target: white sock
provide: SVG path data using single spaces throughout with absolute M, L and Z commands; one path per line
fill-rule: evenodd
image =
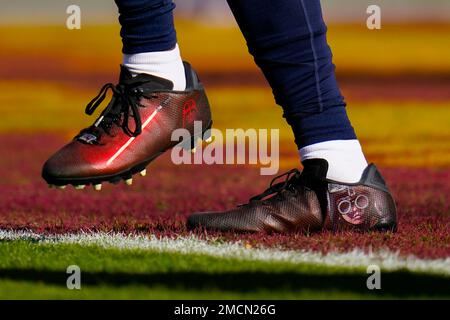
M 134 76 L 141 73 L 150 74 L 172 81 L 174 85 L 173 90 L 186 90 L 186 80 L 184 68 L 179 49 L 178 44 L 177 44 L 174 49 L 166 51 L 149 52 L 134 54 L 123 54 L 123 64 L 132 74 Z
M 327 174 L 327 179 L 333 180 L 346 183 L 354 183 L 359 181 L 364 170 L 368 165 L 364 155 L 360 144 L 358 140 L 334 140 L 332 141 L 321 142 L 304 147 L 299 150 L 301 161 L 309 159 L 315 159 L 319 158 L 327 160 L 329 167 Z

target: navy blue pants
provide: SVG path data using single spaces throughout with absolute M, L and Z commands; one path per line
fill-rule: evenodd
M 335 68 L 332 62 L 332 54 L 326 39 L 326 26 L 322 16 L 320 0 L 227 0 L 230 7 L 247 42 L 248 48 L 256 63 L 262 71 L 272 88 L 276 102 L 284 109 L 284 116 L 293 129 L 295 140 L 299 148 L 312 144 L 325 141 L 357 139 L 346 113 L 344 100 L 340 92 L 335 76 Z M 123 52 L 128 54 L 146 52 L 170 50 L 175 46 L 177 40 L 173 22 L 173 10 L 175 6 L 172 0 L 115 0 L 120 12 L 119 20 L 122 26 L 121 35 L 123 42 Z

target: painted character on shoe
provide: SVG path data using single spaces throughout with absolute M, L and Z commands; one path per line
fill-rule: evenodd
M 274 179 L 267 190 L 261 194 L 250 199 L 249 203 L 225 212 L 196 213 L 190 216 L 187 223 L 189 229 L 202 229 L 220 231 L 249 232 L 309 232 L 330 229 L 334 231 L 350 230 L 367 231 L 375 230 L 380 231 L 395 231 L 397 227 L 397 216 L 395 203 L 381 175 L 375 166 L 371 164 L 365 169 L 359 182 L 350 184 L 330 180 L 326 178 L 329 163 L 323 159 L 312 159 L 303 161 L 304 170 L 300 173 L 296 168 Z M 273 183 L 284 175 L 285 181 L 275 184 Z

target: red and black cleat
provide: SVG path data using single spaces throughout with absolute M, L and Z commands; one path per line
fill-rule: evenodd
M 249 203 L 226 212 L 197 213 L 190 216 L 187 222 L 188 229 L 194 229 L 199 228 L 209 230 L 243 232 L 278 232 L 282 233 L 302 231 L 309 232 L 330 229 L 334 231 L 352 230 L 365 231 L 377 230 L 382 231 L 396 231 L 397 225 L 396 205 L 380 173 L 372 163 L 365 170 L 359 182 L 354 184 L 348 184 L 327 180 L 326 175 L 328 168 L 327 160 L 320 159 L 304 160 L 304 169 L 301 173 L 294 169 L 274 179 L 267 190 L 261 194 L 250 199 Z M 275 184 L 273 183 L 282 176 L 286 177 L 285 181 Z
M 91 184 L 99 191 L 103 182 L 116 183 L 124 179 L 128 185 L 132 183 L 132 175 L 139 173 L 145 175 L 146 166 L 153 160 L 167 150 L 179 144 L 186 149 L 193 149 L 198 140 L 206 136 L 202 135 L 211 127 L 212 120 L 209 104 L 203 87 L 191 65 L 184 63 L 187 87 L 185 91 L 174 91 L 172 82 L 152 75 L 142 74 L 132 77 L 128 70 L 122 65 L 119 84 L 106 84 L 97 96 L 86 106 L 86 114 L 91 115 L 105 98 L 109 88 L 113 93 L 112 99 L 92 126 L 83 130 L 70 142 L 48 159 L 43 167 L 42 176 L 49 184 L 62 188 L 69 183 L 79 189 Z M 172 141 L 171 137 L 174 129 L 187 129 L 193 138 L 188 142 Z M 202 130 L 194 130 L 194 122 L 201 122 Z

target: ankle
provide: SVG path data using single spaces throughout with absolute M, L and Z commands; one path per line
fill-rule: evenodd
M 143 73 L 154 75 L 169 80 L 173 83 L 173 90 L 183 91 L 186 87 L 186 80 L 183 62 L 181 58 L 180 51 L 177 44 L 174 49 L 166 51 L 148 52 L 133 54 L 124 54 L 123 59 L 123 65 L 130 71 L 133 76 Z
M 321 142 L 304 147 L 299 150 L 301 161 L 304 161 L 310 159 L 325 159 L 328 163 L 329 168 L 326 177 L 328 179 L 345 183 L 355 183 L 359 181 L 365 168 L 368 166 L 360 144 L 358 140 L 353 139 L 351 140 L 336 140 Z

